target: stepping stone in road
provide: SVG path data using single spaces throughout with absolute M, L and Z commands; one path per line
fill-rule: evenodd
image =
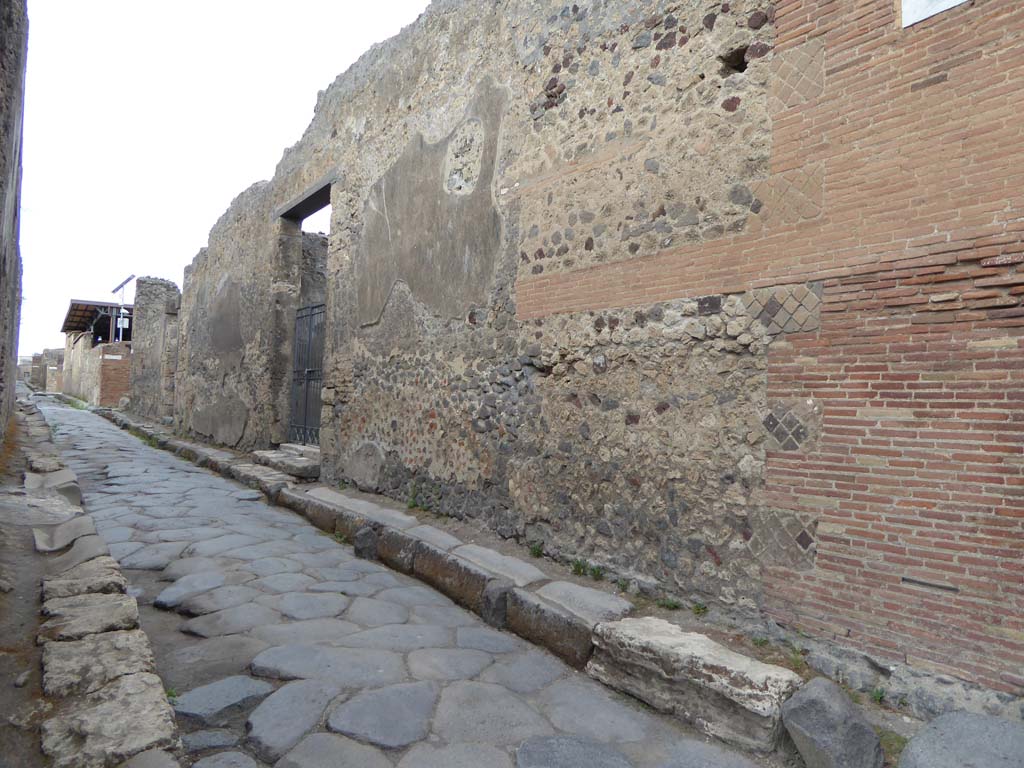
M 179 697 L 174 704 L 174 710 L 179 716 L 205 726 L 216 726 L 223 725 L 235 714 L 254 704 L 274 690 L 272 684 L 241 675 L 227 678 L 192 690 Z
M 328 728 L 363 741 L 387 748 L 399 748 L 424 739 L 429 731 L 429 725 L 438 697 L 438 688 L 435 683 L 422 682 L 397 685 L 358 694 L 335 709 L 328 718 Z
M 274 762 L 298 743 L 307 733 L 318 725 L 328 704 L 341 693 L 338 686 L 317 680 L 298 680 L 285 685 L 264 700 L 250 715 L 246 724 L 249 743 L 258 757 L 266 762 Z

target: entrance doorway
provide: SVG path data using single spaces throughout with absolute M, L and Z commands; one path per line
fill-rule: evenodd
M 319 304 L 301 308 L 296 311 L 294 346 L 294 357 L 291 400 L 291 415 L 288 438 L 289 442 L 307 445 L 319 445 L 319 436 L 321 417 L 321 392 L 323 380 L 323 363 L 325 316 L 325 304 Z

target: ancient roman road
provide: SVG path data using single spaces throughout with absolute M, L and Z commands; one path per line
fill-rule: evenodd
M 355 558 L 351 548 L 322 533 L 298 516 L 265 503 L 261 494 L 151 447 L 92 413 L 42 401 L 41 406 L 68 466 L 79 475 L 86 509 L 128 576 L 156 655 L 158 670 L 175 704 L 185 750 L 182 763 L 200 768 L 249 768 L 272 765 L 282 768 L 567 768 L 572 765 L 593 768 L 753 768 L 760 764 L 704 741 L 675 723 L 615 694 L 513 635 L 492 629 L 436 591 L 380 565 Z

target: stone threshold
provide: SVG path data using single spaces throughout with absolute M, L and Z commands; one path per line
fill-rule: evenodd
M 81 508 L 81 490 L 75 473 L 61 464 L 42 415 L 33 403 L 19 400 L 18 405 L 30 426 L 38 426 L 36 443 L 28 453 L 28 470 L 24 477 L 25 494 L 46 502 L 62 522 L 32 527 L 35 550 L 45 558 L 42 584 L 42 621 L 35 641 L 42 647 L 42 687 L 45 695 L 60 702 L 56 715 L 41 723 L 41 747 L 55 768 L 105 768 L 112 765 L 135 766 L 141 759 L 165 761 L 154 765 L 178 766 L 170 751 L 180 746 L 174 715 L 156 668 L 150 642 L 140 625 L 137 600 L 127 593 L 127 581 L 97 531 L 92 517 Z
M 357 556 L 381 562 L 395 570 L 421 580 L 483 618 L 489 625 L 512 632 L 546 649 L 609 687 L 630 695 L 726 743 L 760 753 L 776 752 L 782 744 L 782 705 L 804 682 L 795 672 L 736 653 L 700 633 L 686 631 L 657 617 L 631 618 L 635 605 L 619 596 L 566 581 L 553 580 L 533 564 L 460 539 L 413 516 L 388 499 L 368 499 L 297 478 L 263 463 L 265 459 L 180 439 L 166 430 L 119 411 L 93 408 L 95 412 L 156 446 L 264 493 L 271 502 L 302 515 L 321 531 L 353 545 Z

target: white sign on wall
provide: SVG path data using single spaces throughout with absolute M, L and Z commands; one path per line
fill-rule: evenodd
M 958 5 L 968 2 L 968 0 L 902 0 L 902 26 L 907 27 Z

